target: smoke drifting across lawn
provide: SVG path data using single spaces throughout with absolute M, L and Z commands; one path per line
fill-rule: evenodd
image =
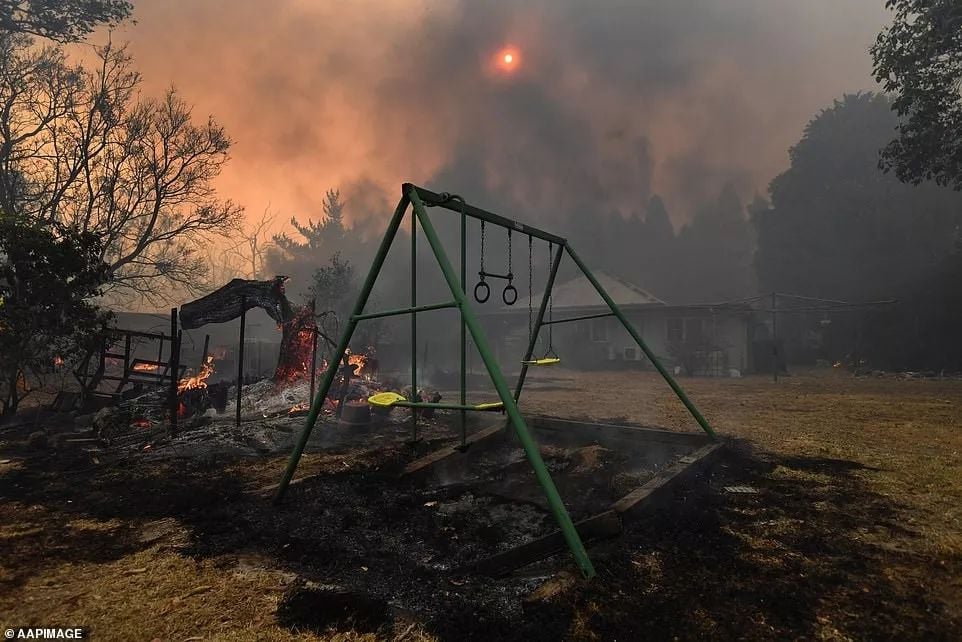
M 136 3 L 137 25 L 125 27 L 113 38 L 128 39 L 152 92 L 173 82 L 196 107 L 197 116 L 213 113 L 236 140 L 232 162 L 218 186 L 257 214 L 269 202 L 286 218 L 317 216 L 324 189 L 339 186 L 356 223 L 383 223 L 402 181 L 411 180 L 467 195 L 470 200 L 557 227 L 602 213 L 638 214 L 652 193 L 662 194 L 677 225 L 730 182 L 745 200 L 788 164 L 786 151 L 815 112 L 843 92 L 873 87 L 867 48 L 886 18 L 880 0 L 675 0 L 532 0 L 524 2 L 449 0 L 356 0 L 349 2 L 306 0 L 171 0 Z M 521 59 L 513 74 L 504 74 L 494 62 L 505 45 L 516 47 Z

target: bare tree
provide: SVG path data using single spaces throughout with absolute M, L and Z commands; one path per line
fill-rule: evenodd
M 276 216 L 267 206 L 260 219 L 255 222 L 244 225 L 235 244 L 228 248 L 227 253 L 243 266 L 244 272 L 250 279 L 263 279 L 265 275 L 265 264 L 269 250 L 275 246 L 272 229 Z
M 28 37 L 0 34 L 0 210 L 43 224 L 58 223 L 95 234 L 104 241 L 102 258 L 109 266 L 108 294 L 161 301 L 171 287 L 192 292 L 206 287 L 207 265 L 202 249 L 215 235 L 227 236 L 237 228 L 243 212 L 235 203 L 218 200 L 212 185 L 227 160 L 231 139 L 211 117 L 203 124 L 194 124 L 190 107 L 171 89 L 160 99 L 141 98 L 139 91 L 141 80 L 124 48 L 109 44 L 95 49 L 98 65 L 89 68 L 70 64 L 59 47 L 36 48 Z

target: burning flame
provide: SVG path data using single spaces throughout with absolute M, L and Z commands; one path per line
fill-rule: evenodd
M 368 361 L 368 356 L 364 354 L 350 354 L 347 359 L 348 365 L 354 366 L 354 376 L 359 376 L 363 373 Z
M 55 356 L 53 361 L 53 365 L 56 367 L 60 367 L 64 365 L 64 360 L 59 356 Z
M 285 337 L 282 341 L 282 356 L 274 375 L 274 381 L 278 384 L 290 384 L 309 375 L 313 352 L 313 344 L 316 325 L 311 307 L 303 307 L 297 311 L 294 318 L 285 325 L 280 326 L 281 330 L 285 331 Z
M 187 390 L 207 387 L 206 380 L 214 373 L 213 360 L 213 356 L 209 355 L 202 366 L 200 372 L 196 375 L 183 378 L 178 382 L 178 395 Z
M 369 346 L 366 353 L 353 353 L 348 349 L 345 353 L 345 357 L 348 365 L 354 367 L 352 376 L 362 376 L 369 381 L 377 376 L 378 363 L 375 350 L 373 346 Z
M 136 372 L 156 372 L 158 369 L 158 365 L 150 363 L 143 363 L 142 362 L 133 364 L 132 370 Z
M 306 402 L 299 402 L 293 406 L 288 410 L 288 414 L 294 414 L 299 412 L 306 411 L 310 409 L 310 405 Z

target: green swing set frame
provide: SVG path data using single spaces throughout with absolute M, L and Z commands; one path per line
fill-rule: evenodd
M 437 193 L 406 182 L 402 187 L 402 195 L 388 226 L 348 321 L 320 385 L 274 497 L 275 503 L 282 500 L 290 484 L 358 323 L 364 320 L 411 314 L 412 354 L 412 390 L 417 390 L 417 313 L 457 307 L 461 317 L 460 340 L 460 399 L 458 404 L 444 404 L 409 401 L 397 404 L 415 408 L 440 408 L 460 411 L 461 440 L 465 444 L 466 412 L 496 409 L 505 412 L 544 493 L 552 513 L 577 564 L 588 579 L 596 574 L 583 544 L 541 456 L 539 448 L 518 408 L 518 404 L 539 334 L 543 325 L 615 316 L 703 430 L 713 439 L 717 439 L 715 432 L 573 249 L 566 239 L 470 205 L 459 196 Z M 466 294 L 466 221 L 469 217 L 549 242 L 558 249 L 553 253 L 546 287 L 530 335 L 519 376 L 512 394 Z M 409 206 L 411 210 L 411 305 L 407 308 L 368 313 L 363 310 Z M 566 252 L 607 305 L 611 312 L 543 321 L 562 256 Z M 453 297 L 453 301 L 418 306 L 417 301 L 417 233 L 418 223 L 434 255 Z M 468 405 L 466 399 L 466 333 L 470 333 L 500 399 L 496 404 Z M 427 207 L 438 207 L 460 214 L 461 265 L 460 276 L 456 273 L 427 212 Z M 412 414 L 413 440 L 417 439 L 417 412 Z

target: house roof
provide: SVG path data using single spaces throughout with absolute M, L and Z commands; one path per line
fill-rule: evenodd
M 575 278 L 553 287 L 552 293 L 553 305 L 555 309 L 596 307 L 605 303 L 585 275 L 581 274 Z M 618 306 L 631 306 L 648 305 L 665 306 L 665 302 L 638 286 L 600 270 L 592 271 L 596 279 Z M 542 290 L 533 296 L 533 307 L 539 306 L 544 293 Z M 516 311 L 517 305 L 512 307 L 501 306 L 499 312 Z

